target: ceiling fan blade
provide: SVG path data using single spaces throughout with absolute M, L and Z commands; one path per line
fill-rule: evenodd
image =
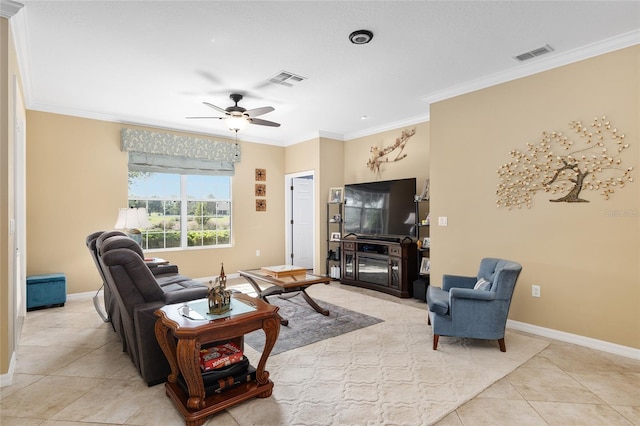
M 208 102 L 204 102 L 202 103 L 217 111 L 223 114 L 228 114 L 226 110 L 217 106 L 214 105 Z
M 196 116 L 193 116 L 189 117 L 184 117 L 187 119 L 223 119 L 227 117 L 214 117 Z
M 281 123 L 278 123 L 262 119 L 254 118 L 249 117 L 248 120 L 251 124 L 261 125 L 266 126 L 275 127 L 279 127 Z
M 274 111 L 274 108 L 270 106 L 265 106 L 267 107 L 256 108 L 245 111 L 244 115 L 245 114 L 251 117 L 255 117 Z

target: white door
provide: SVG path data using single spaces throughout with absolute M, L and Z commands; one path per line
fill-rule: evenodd
M 22 322 L 26 314 L 26 118 L 24 114 L 24 104 L 18 87 L 17 76 L 13 77 L 13 87 L 15 103 L 14 116 L 14 205 L 13 220 L 10 231 L 13 235 L 15 243 L 14 266 L 15 302 L 16 325 L 21 328 Z M 16 329 L 16 344 L 21 330 Z
M 307 269 L 313 269 L 313 254 L 314 240 L 313 223 L 314 185 L 313 176 L 292 177 L 291 202 L 291 263 L 296 266 L 303 267 Z

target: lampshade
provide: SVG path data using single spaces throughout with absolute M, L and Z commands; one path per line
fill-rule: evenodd
M 226 122 L 229 129 L 233 131 L 237 131 L 245 129 L 248 124 L 249 124 L 246 117 L 242 115 L 232 115 L 226 118 Z
M 151 227 L 152 225 L 148 219 L 148 213 L 146 208 L 120 208 L 115 226 L 116 229 L 125 229 L 129 230 L 138 229 L 143 229 Z

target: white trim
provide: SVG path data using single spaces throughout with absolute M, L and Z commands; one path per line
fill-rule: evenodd
M 16 14 L 25 6 L 20 3 L 10 0 L 0 0 L 0 17 L 8 19 L 12 18 Z
M 402 127 L 409 126 L 430 121 L 430 116 L 428 106 L 424 109 L 428 112 L 425 114 L 389 123 L 379 126 L 367 129 L 361 131 L 348 133 L 344 135 L 344 140 L 347 141 L 362 137 L 368 136 L 387 131 L 395 130 Z
M 92 297 L 96 295 L 96 291 L 90 291 L 88 292 L 87 292 L 67 294 L 67 298 L 66 296 L 67 301 L 91 299 Z
M 620 345 L 613 343 L 578 335 L 542 327 L 512 320 L 507 320 L 507 327 L 511 329 L 528 333 L 553 339 L 582 346 L 638 360 L 640 360 L 640 349 Z
M 464 83 L 459 84 L 454 87 L 423 97 L 422 100 L 430 104 L 450 98 L 479 90 L 535 74 L 590 58 L 617 50 L 640 44 L 640 30 L 635 30 L 630 32 L 581 47 L 562 53 L 546 55 L 518 68 L 497 73 Z
M 16 351 L 13 351 L 11 359 L 9 365 L 8 372 L 0 375 L 0 387 L 10 386 L 13 382 L 13 375 L 15 370 L 16 360 Z

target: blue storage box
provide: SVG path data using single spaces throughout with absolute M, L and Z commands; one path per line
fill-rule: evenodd
M 51 274 L 35 275 L 28 276 L 26 281 L 27 289 L 27 310 L 43 307 L 58 306 L 64 306 L 66 299 L 66 276 L 62 273 L 55 273 Z

